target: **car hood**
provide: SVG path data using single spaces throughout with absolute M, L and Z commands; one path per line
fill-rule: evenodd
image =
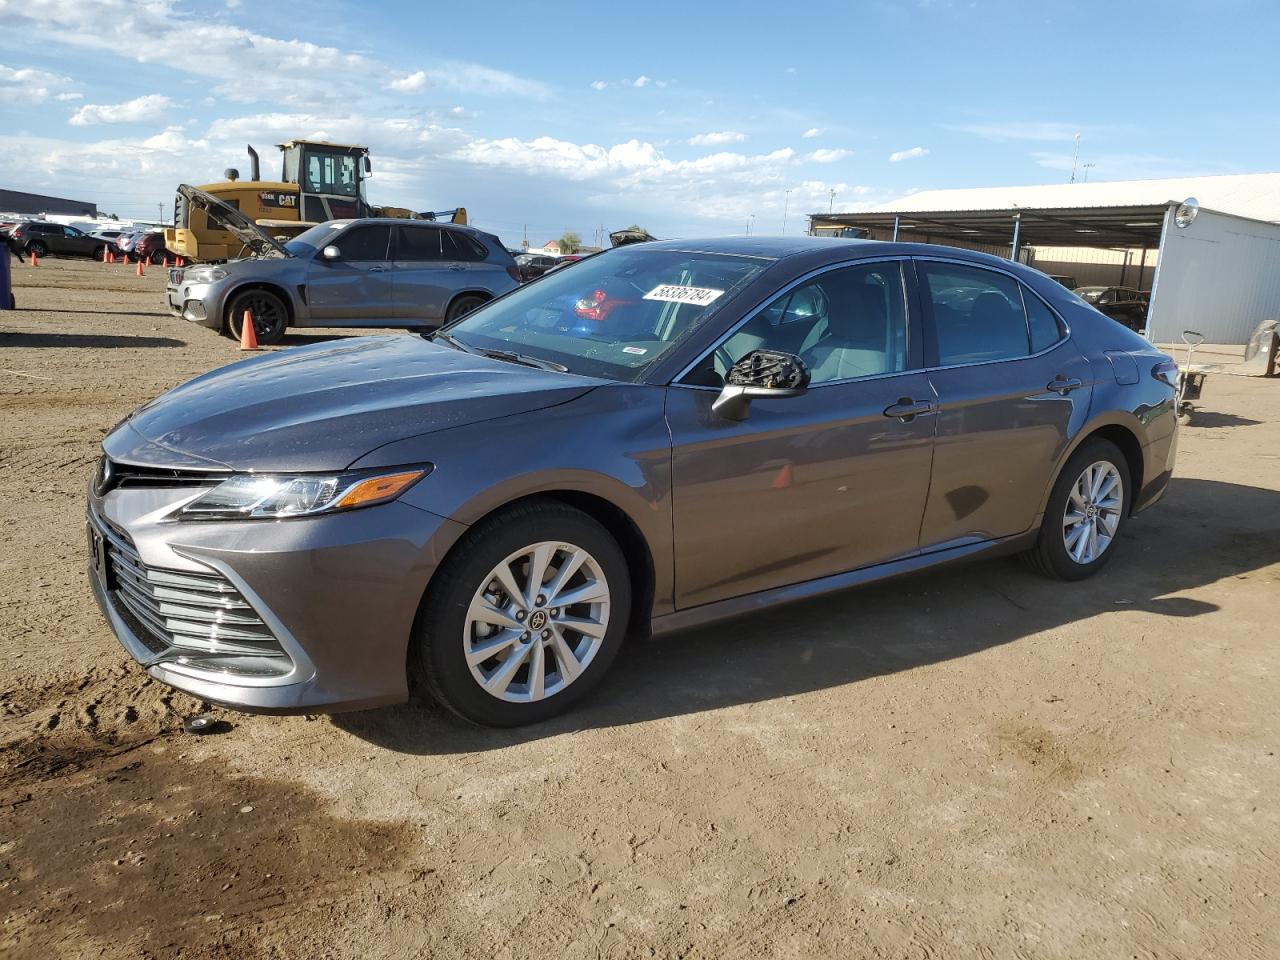
M 209 219 L 217 226 L 230 232 L 258 257 L 287 257 L 291 256 L 279 242 L 265 232 L 238 210 L 208 193 L 186 184 L 180 184 L 177 191 L 188 204 L 204 211 Z
M 443 347 L 416 336 L 405 334 L 347 339 L 264 355 L 202 375 L 143 406 L 108 436 L 103 446 L 113 459 L 143 465 L 248 471 L 325 471 L 342 469 L 384 444 L 447 429 L 541 409 L 572 400 L 601 384 L 599 380 L 520 366 Z

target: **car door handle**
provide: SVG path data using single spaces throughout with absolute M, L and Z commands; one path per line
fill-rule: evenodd
M 883 416 L 890 418 L 896 418 L 909 423 L 918 416 L 926 416 L 936 412 L 936 405 L 931 401 L 917 401 L 909 397 L 902 397 L 895 403 L 884 409 Z
M 1083 386 L 1083 382 L 1078 378 L 1069 378 L 1057 376 L 1045 386 L 1047 390 L 1064 395 Z
M 388 268 L 384 265 L 378 265 L 376 264 L 369 267 L 369 272 L 386 272 Z
M 458 264 L 456 263 L 449 266 L 449 270 L 459 272 L 466 270 L 465 264 Z

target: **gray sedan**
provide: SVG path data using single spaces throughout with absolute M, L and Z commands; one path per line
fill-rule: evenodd
M 258 343 L 277 343 L 289 327 L 437 327 L 518 286 L 519 274 L 514 262 L 497 237 L 469 227 L 416 220 L 362 219 L 328 221 L 284 242 L 268 237 L 246 220 L 238 225 L 250 256 L 222 263 L 171 269 L 168 276 L 167 301 L 171 314 L 239 338 L 246 310 L 252 318 Z
M 257 712 L 355 709 L 405 700 L 411 679 L 458 715 L 483 724 L 512 725 L 541 720 L 569 707 L 597 686 L 626 635 L 673 631 L 957 560 L 1018 552 L 1044 574 L 1072 582 L 1093 575 L 1114 557 L 1129 518 L 1162 496 L 1173 470 L 1177 433 L 1173 361 L 1039 272 L 990 256 L 936 246 L 807 238 L 648 242 L 614 249 L 511 292 L 430 337 L 374 336 L 262 355 L 206 374 L 146 405 L 109 433 L 88 500 L 91 583 L 112 630 L 152 676 L 201 697 Z

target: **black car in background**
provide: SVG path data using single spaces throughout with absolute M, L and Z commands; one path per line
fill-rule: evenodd
M 10 237 L 29 254 L 33 253 L 41 257 L 51 254 L 77 256 L 85 256 L 103 259 L 108 246 L 107 242 L 73 227 L 53 222 L 39 221 L 27 221 L 15 225 L 10 231 Z
M 541 276 L 551 270 L 561 262 L 561 258 L 554 256 L 541 254 L 523 253 L 515 257 L 521 281 L 526 282 Z
M 1131 288 L 1100 286 L 1086 286 L 1077 288 L 1072 292 L 1103 313 L 1135 331 L 1140 331 L 1145 328 L 1149 304 L 1148 294 Z

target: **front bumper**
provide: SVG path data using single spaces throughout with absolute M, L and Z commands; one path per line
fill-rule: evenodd
M 174 282 L 172 271 L 166 287 L 166 300 L 169 311 L 172 315 L 211 329 L 220 329 L 223 310 L 223 297 L 217 283 L 198 283 Z
M 126 537 L 142 568 L 166 578 L 185 575 L 226 581 L 269 629 L 285 658 L 272 657 L 269 670 L 253 671 L 252 658 L 227 657 L 228 670 L 210 666 L 208 653 L 173 644 L 135 616 L 122 591 L 124 578 L 112 575 L 101 554 L 89 557 L 88 574 L 96 600 L 118 640 L 152 677 L 194 696 L 250 712 L 309 713 L 362 709 L 404 701 L 407 696 L 407 649 L 418 604 L 440 559 L 466 527 L 401 502 L 338 514 L 282 521 L 180 522 L 166 519 L 176 506 L 196 495 L 192 489 L 124 488 L 88 498 L 88 524 L 100 536 Z

